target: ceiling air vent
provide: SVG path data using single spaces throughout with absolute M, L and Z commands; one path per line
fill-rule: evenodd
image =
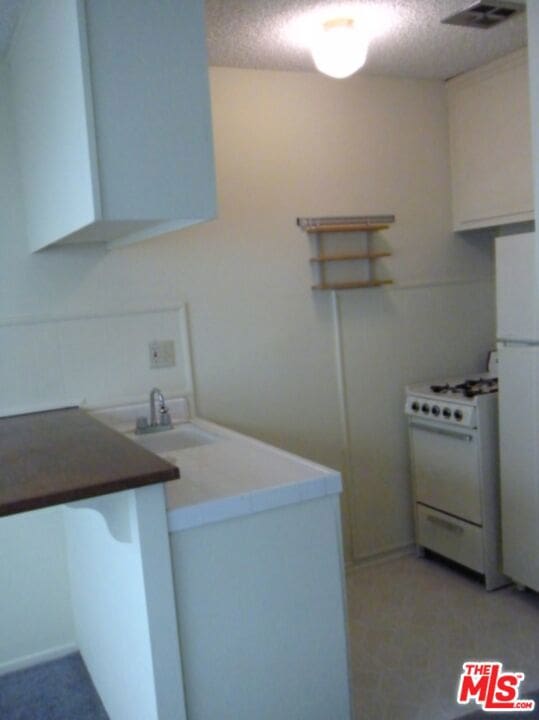
M 488 29 L 498 25 L 516 15 L 525 11 L 525 5 L 520 2 L 510 2 L 503 0 L 490 0 L 490 2 L 476 2 L 466 9 L 443 19 L 441 23 L 481 29 Z

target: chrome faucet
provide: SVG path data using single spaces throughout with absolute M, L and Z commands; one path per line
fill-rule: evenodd
M 138 417 L 136 423 L 136 433 L 140 434 L 165 430 L 172 429 L 173 426 L 168 408 L 167 408 L 163 394 L 159 388 L 152 388 L 150 395 L 150 420 L 149 425 L 147 417 Z M 156 400 L 159 404 L 159 420 L 156 408 Z
M 150 426 L 154 427 L 158 425 L 157 421 L 157 417 L 155 403 L 156 399 L 159 399 L 159 404 L 160 412 L 168 412 L 166 408 L 164 397 L 162 393 L 159 388 L 153 388 L 150 394 Z

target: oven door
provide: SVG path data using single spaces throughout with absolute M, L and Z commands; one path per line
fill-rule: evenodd
M 409 424 L 412 470 L 416 501 L 444 512 L 480 525 L 482 521 L 479 477 L 480 473 L 477 431 L 473 429 L 448 427 L 438 424 L 412 420 Z

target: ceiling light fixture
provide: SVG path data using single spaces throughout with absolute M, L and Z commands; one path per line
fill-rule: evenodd
M 352 18 L 337 18 L 325 21 L 312 41 L 311 52 L 315 65 L 320 72 L 338 79 L 347 77 L 358 71 L 365 64 L 369 44 L 367 34 L 359 29 Z

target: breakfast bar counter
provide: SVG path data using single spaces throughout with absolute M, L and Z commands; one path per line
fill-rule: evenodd
M 164 482 L 180 477 L 178 468 L 104 424 L 82 409 L 72 407 L 0 418 L 0 514 L 5 528 L 19 529 L 24 542 L 23 528 L 38 527 L 38 518 L 32 526 L 29 517 L 40 513 L 56 513 L 65 544 L 68 590 L 73 629 L 70 649 L 79 651 L 110 719 L 157 720 L 186 718 L 176 620 L 164 487 Z M 53 648 L 50 653 L 13 658 L 12 667 L 27 667 L 63 653 Z M 5 622 L 0 627 L 0 639 L 5 640 L 8 629 Z M 12 605 L 27 602 L 24 595 L 12 599 Z M 31 558 L 20 552 L 20 563 L 31 563 Z M 43 558 L 53 566 L 55 558 Z
M 107 427 L 79 408 L 67 408 L 3 418 L 0 419 L 0 517 L 17 513 L 140 487 L 179 478 L 178 468 L 147 450 L 131 442 L 121 434 Z

